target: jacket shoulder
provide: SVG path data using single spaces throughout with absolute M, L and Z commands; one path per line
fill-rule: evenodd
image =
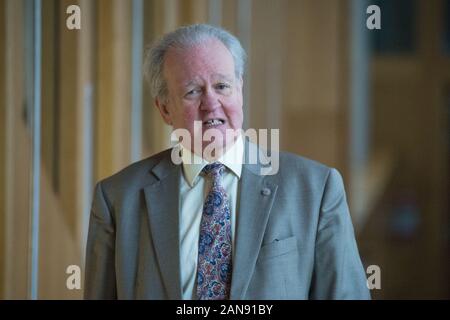
M 341 189 L 343 188 L 343 182 L 342 177 L 338 170 L 319 162 L 302 156 L 287 152 L 280 152 L 279 157 L 279 165 L 278 180 L 288 185 L 302 185 L 311 191 L 322 192 L 327 184 Z
M 127 188 L 128 190 L 134 186 L 139 187 L 148 182 L 148 176 L 152 174 L 151 172 L 154 167 L 161 162 L 170 159 L 171 149 L 167 149 L 163 151 L 141 160 L 133 163 L 124 168 L 110 176 L 103 179 L 98 182 L 106 190 Z
M 280 152 L 279 156 L 280 160 L 280 170 L 294 171 L 300 173 L 308 175 L 327 175 L 332 168 L 324 164 L 314 160 L 295 154 L 288 152 Z

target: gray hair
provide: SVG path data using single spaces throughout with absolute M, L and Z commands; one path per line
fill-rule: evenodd
M 166 52 L 171 48 L 177 48 L 181 49 L 191 47 L 203 43 L 208 40 L 212 39 L 216 39 L 222 42 L 230 52 L 233 58 L 235 67 L 235 74 L 237 78 L 243 78 L 246 59 L 246 53 L 238 39 L 226 30 L 218 27 L 205 24 L 195 24 L 181 27 L 165 35 L 148 48 L 146 53 L 144 65 L 144 75 L 149 83 L 152 96 L 165 100 L 167 97 L 167 84 L 163 74 L 163 70 Z

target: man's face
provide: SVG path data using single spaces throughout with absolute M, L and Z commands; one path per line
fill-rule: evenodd
M 227 48 L 219 40 L 211 39 L 201 44 L 183 50 L 171 48 L 166 54 L 163 74 L 167 83 L 168 92 L 167 101 L 156 100 L 156 104 L 166 123 L 177 129 L 183 128 L 188 130 L 193 142 L 194 136 L 194 121 L 200 121 L 202 132 L 212 128 L 219 130 L 222 135 L 221 141 L 214 141 L 214 146 L 220 149 L 225 146 L 225 135 L 227 129 L 238 130 L 242 128 L 243 118 L 243 112 L 242 79 L 237 79 L 235 75 L 235 69 L 233 57 Z M 207 141 L 202 143 L 202 151 L 211 142 Z M 226 141 L 228 147 L 231 141 Z M 194 151 L 192 144 L 190 149 Z M 197 138 L 200 133 L 196 133 Z

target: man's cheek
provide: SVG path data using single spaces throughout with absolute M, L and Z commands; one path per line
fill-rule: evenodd
M 192 108 L 186 107 L 185 106 L 184 113 L 184 119 L 187 124 L 193 123 L 196 118 L 196 113 Z

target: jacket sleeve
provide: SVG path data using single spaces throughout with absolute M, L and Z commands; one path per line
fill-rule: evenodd
M 325 185 L 320 208 L 318 227 L 316 235 L 314 268 L 310 294 L 310 299 L 371 299 L 370 294 L 366 282 L 366 275 L 359 254 L 356 242 L 352 223 L 348 207 L 342 178 L 338 171 L 331 168 Z
M 84 299 L 117 299 L 116 288 L 115 261 L 115 230 L 114 221 L 111 210 L 104 193 L 101 182 L 99 182 L 95 188 L 89 223 L 89 227 L 86 251 L 85 278 L 84 285 Z

